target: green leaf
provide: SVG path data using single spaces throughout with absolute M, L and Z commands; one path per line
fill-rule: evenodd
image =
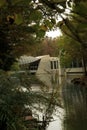
M 22 1 L 23 0 L 12 0 L 12 4 L 16 4 Z
M 42 13 L 41 12 L 37 10 L 33 10 L 30 15 L 29 18 L 30 19 L 32 19 L 34 21 L 40 21 L 38 20 L 42 19 Z
M 48 19 L 44 21 L 44 24 L 51 30 L 53 26 L 53 23 L 49 20 Z
M 54 24 L 56 24 L 56 20 L 55 19 L 51 19 L 51 22 Z
M 23 18 L 21 14 L 15 14 L 15 23 L 18 25 L 22 23 L 23 22 Z
M 21 3 L 19 4 L 23 3 L 27 5 L 28 4 L 32 1 L 30 0 L 12 0 L 12 4 L 14 5 L 17 4 Z
M 37 33 L 37 37 L 44 37 L 45 33 L 45 31 L 43 30 L 39 30 Z
M 0 0 L 0 7 L 1 7 L 6 4 L 6 0 Z
M 87 2 L 80 2 L 74 9 L 75 11 L 82 15 L 87 15 Z

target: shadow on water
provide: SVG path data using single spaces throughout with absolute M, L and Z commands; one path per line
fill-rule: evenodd
M 64 125 L 64 130 L 87 130 L 87 86 L 79 85 L 71 84 L 67 84 L 67 85 L 63 87 L 63 98 L 64 102 L 65 114 L 63 125 Z

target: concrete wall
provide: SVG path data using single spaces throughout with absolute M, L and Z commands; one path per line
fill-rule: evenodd
M 57 69 L 51 69 L 51 63 L 49 62 L 54 61 L 59 59 L 55 57 L 51 57 L 48 55 L 44 55 L 46 56 L 42 56 L 39 64 L 38 69 L 36 73 L 37 77 L 48 86 L 51 87 L 52 85 L 52 81 L 53 79 L 55 83 L 56 81 L 56 76 L 55 76 L 57 73 L 57 77 L 58 79 L 59 70 Z M 58 84 L 58 81 L 57 82 Z

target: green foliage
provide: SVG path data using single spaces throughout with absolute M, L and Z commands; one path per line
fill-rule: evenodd
M 37 56 L 44 55 L 48 55 L 49 54 L 51 56 L 56 56 L 57 57 L 59 53 L 58 43 L 57 43 L 55 39 L 48 38 L 44 38 L 46 39 L 42 40 L 40 44 L 38 43 L 33 46 L 32 45 L 30 49 L 31 51 L 31 55 Z
M 11 71 L 16 71 L 20 70 L 20 68 L 18 62 L 14 62 L 14 64 L 12 64 L 11 69 Z
M 29 16 L 30 20 L 38 22 L 42 19 L 42 13 L 38 10 L 33 10 Z
M 8 70 L 9 70 L 15 58 L 15 55 L 17 58 L 17 54 L 18 54 L 18 56 L 22 54 L 23 51 L 22 50 L 20 54 L 20 52 L 16 54 L 16 50 L 19 45 L 21 49 L 21 44 L 24 44 L 26 48 L 26 43 L 32 44 L 35 43 L 44 37 L 46 31 L 52 29 L 56 23 L 55 17 L 58 11 L 62 13 L 63 11 L 64 13 L 64 9 L 59 8 L 59 6 L 60 4 L 63 8 L 66 1 L 67 0 L 55 1 L 49 1 L 43 0 L 45 1 L 39 0 L 40 1 L 34 0 L 10 0 L 8 1 L 4 0 L 0 0 L 0 30 L 2 30 L 1 33 L 3 33 L 5 40 L 6 38 L 5 42 L 8 46 L 10 43 L 10 45 L 12 49 L 8 54 L 4 52 L 3 51 L 4 55 L 8 55 L 8 57 L 10 57 L 10 53 L 12 56 L 12 61 L 11 59 L 8 61 L 9 58 L 8 58 L 4 57 L 4 58 L 1 57 L 2 66 L 4 66 L 3 63 L 5 64 L 9 63 L 9 68 L 5 68 L 7 69 L 1 67 L 1 69 Z M 0 39 L 1 40 L 0 43 L 4 44 L 3 43 L 3 40 Z M 2 61 L 6 58 L 6 59 L 8 62 Z M 10 50 L 11 49 L 4 47 L 8 50 Z M 57 10 L 56 12 L 56 8 L 58 8 Z M 2 50 L 2 47 L 1 48 Z M 27 51 L 26 52 L 27 54 Z
M 6 71 L 10 69 L 11 66 L 15 60 L 15 57 L 12 53 L 13 47 L 10 45 L 11 43 L 7 37 L 8 37 L 8 34 L 6 34 L 7 32 L 6 33 L 5 28 L 3 29 L 3 26 L 1 27 L 0 28 L 1 29 L 3 30 L 1 30 L 0 31 L 0 37 L 1 35 L 0 40 L 0 69 L 6 70 Z M 7 27 L 6 27 L 7 30 L 9 28 Z
M 18 26 L 19 25 L 23 23 L 23 18 L 21 14 L 15 14 L 15 22 Z
M 0 7 L 4 6 L 4 5 L 6 2 L 6 0 L 0 0 Z
M 26 127 L 24 123 L 24 119 L 23 116 L 24 118 L 23 112 L 24 112 L 26 108 L 25 106 L 28 106 L 30 110 L 31 105 L 33 108 L 33 103 L 39 102 L 37 101 L 39 100 L 40 102 L 40 97 L 42 101 L 44 99 L 42 95 L 41 97 L 40 94 L 36 94 L 32 92 L 30 92 L 30 85 L 31 85 L 33 81 L 31 77 L 29 79 L 29 74 L 28 77 L 26 73 L 21 74 L 23 73 L 19 72 L 21 73 L 9 73 L 7 74 L 6 72 L 0 71 L 0 129 L 7 130 L 19 130 L 17 129 L 26 130 L 23 128 L 27 128 Z
M 71 38 L 65 35 L 64 35 L 60 37 L 56 40 L 56 41 L 58 45 L 60 52 L 59 50 L 60 53 L 59 54 L 61 62 L 61 64 L 64 68 L 64 66 L 69 67 L 72 61 L 74 61 L 76 58 L 80 61 L 82 58 L 82 53 L 81 46 L 79 42 L 77 42 Z
M 75 6 L 74 11 L 78 13 L 78 11 L 81 16 L 87 15 L 86 14 L 87 7 L 86 4 L 87 6 L 87 1 L 80 1 L 77 5 L 76 3 L 76 8 Z
M 20 45 L 21 48 L 21 43 L 25 43 L 30 41 L 31 42 L 30 36 L 32 33 L 32 44 L 34 40 L 35 41 L 36 41 L 36 37 L 34 37 L 35 34 L 38 37 L 43 37 L 45 33 L 44 34 L 40 33 L 39 28 L 39 23 L 37 26 L 37 28 L 36 28 L 32 26 L 28 26 L 28 24 L 32 24 L 32 21 L 36 23 L 37 23 L 38 20 L 38 24 L 42 18 L 42 14 L 39 10 L 35 10 L 33 6 L 33 4 L 30 8 L 29 6 L 31 3 L 31 1 L 29 0 L 25 1 L 17 0 L 13 1 L 9 0 L 11 1 L 0 1 L 1 6 L 0 7 L 1 11 L 0 16 L 0 36 L 1 34 L 0 43 L 0 69 L 7 70 L 5 71 L 10 70 L 11 66 L 15 60 L 15 56 L 17 57 L 16 51 L 17 47 L 16 46 Z M 21 54 L 20 51 L 19 54 Z M 23 50 L 22 53 L 23 55 Z M 36 34 L 37 32 L 37 35 Z
M 70 53 L 69 54 L 73 57 L 76 55 L 76 56 L 83 60 L 84 72 L 85 76 L 87 72 L 86 72 L 87 70 L 86 69 L 87 53 L 87 37 L 86 39 L 87 33 L 87 20 L 86 16 L 87 8 L 86 3 L 87 5 L 87 1 L 83 0 L 79 1 L 75 1 L 73 2 L 71 7 L 69 8 L 70 12 L 71 13 L 65 12 L 63 17 L 63 15 L 61 15 L 59 16 L 63 19 L 58 23 L 58 25 L 62 31 L 64 33 L 69 37 L 71 38 L 70 43 L 71 43 L 71 40 L 73 45 L 74 45 L 74 49 L 75 50 L 71 49 L 70 50 L 72 50 L 72 52 L 74 52 L 72 56 Z M 76 48 L 74 44 L 74 42 L 76 44 Z M 73 47 L 71 44 L 70 49 L 71 47 L 73 48 Z M 69 52 L 70 52 L 69 49 L 68 51 Z M 69 3 L 68 6 L 70 5 Z M 77 55 L 76 54 L 77 52 Z
M 19 115 L 22 113 L 21 112 L 21 111 L 24 107 L 24 102 L 27 101 L 27 97 L 26 93 L 23 92 L 23 94 L 20 93 L 22 93 L 19 89 L 21 88 L 17 85 L 20 84 L 18 80 L 14 77 L 10 77 L 7 73 L 6 75 L 5 72 L 0 72 L 1 73 L 0 76 L 0 129 L 7 130 L 5 129 L 11 130 L 11 129 L 15 130 L 17 125 L 19 124 L 17 123 L 21 121 L 21 119 Z M 19 98 L 20 96 L 20 100 Z M 19 116 L 19 119 L 18 117 Z
M 39 111 L 43 113 L 45 115 L 46 119 L 44 120 L 49 121 L 50 121 L 49 118 L 52 114 L 54 110 L 55 105 L 60 106 L 58 99 L 57 101 L 58 95 L 58 88 L 53 89 L 52 93 L 49 94 L 43 90 L 39 92 L 40 91 L 32 91 L 31 86 L 32 84 L 36 84 L 36 83 L 42 86 L 43 84 L 37 78 L 32 75 L 30 75 L 27 73 L 23 71 L 9 72 L 7 73 L 3 71 L 0 71 L 0 129 L 7 130 L 25 130 L 29 129 L 27 128 L 28 126 L 30 130 L 32 128 L 33 128 L 35 123 L 36 123 L 35 128 L 38 128 L 38 126 L 37 122 L 33 122 L 37 120 L 38 120 L 39 123 L 38 115 L 38 113 L 36 117 L 36 113 L 34 113 L 34 111 L 39 112 Z M 26 121 L 25 120 L 25 116 L 29 116 L 30 111 L 32 115 L 33 113 L 33 119 L 36 119 L 31 121 L 30 120 Z M 36 118 L 34 118 L 34 114 L 35 115 Z M 44 90 L 44 85 L 43 88 Z M 48 114 L 48 119 L 47 117 Z M 42 127 L 43 129 L 43 126 Z

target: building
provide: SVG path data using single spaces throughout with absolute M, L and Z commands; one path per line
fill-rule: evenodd
M 50 57 L 50 55 L 44 55 L 42 56 L 35 57 L 29 56 L 22 56 L 19 60 L 19 64 L 22 70 L 26 70 L 30 72 L 28 73 L 34 74 L 42 81 L 47 85 L 52 86 L 52 82 L 55 82 L 60 85 L 62 84 L 64 80 L 69 81 L 70 81 L 75 78 L 80 77 L 83 75 L 84 75 L 84 69 L 82 61 L 80 62 L 77 60 L 75 60 L 75 61 L 71 63 L 70 67 L 61 68 L 60 63 L 60 61 L 58 57 Z
M 59 76 L 59 58 L 57 57 L 51 57 L 48 55 L 44 55 L 42 56 L 35 57 L 29 56 L 22 56 L 19 60 L 19 64 L 22 70 L 26 70 L 30 72 L 28 73 L 34 74 L 42 81 L 47 85 L 49 85 L 49 87 L 52 83 L 52 79 L 54 82 L 58 82 L 59 84 L 59 79 L 55 78 Z M 57 81 L 54 80 L 58 79 L 57 80 Z

